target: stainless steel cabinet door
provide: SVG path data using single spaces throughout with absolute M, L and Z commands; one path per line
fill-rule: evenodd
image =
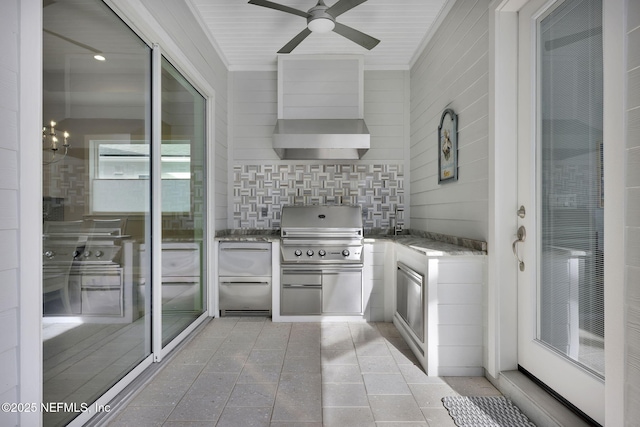
M 322 310 L 324 314 L 362 314 L 362 273 L 359 271 L 336 271 L 323 273 L 322 281 L 323 295 L 323 308 Z
M 416 335 L 421 342 L 424 342 L 424 326 L 425 322 L 424 297 L 423 292 L 424 277 L 399 262 L 397 273 L 397 311 L 403 318 Z
M 283 287 L 281 295 L 281 315 L 317 315 L 321 314 L 322 304 L 322 288 L 317 286 L 299 286 L 295 287 Z

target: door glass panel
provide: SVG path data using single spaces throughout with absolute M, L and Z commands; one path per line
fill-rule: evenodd
M 148 261 L 150 180 L 136 175 L 135 197 L 131 197 L 127 186 L 118 185 L 98 174 L 97 153 L 98 141 L 107 141 L 119 147 L 135 146 L 136 150 L 149 153 L 151 50 L 100 0 L 43 2 L 43 183 L 43 402 L 57 405 L 54 411 L 43 411 L 43 425 L 65 425 L 79 414 L 78 408 L 91 404 L 147 357 L 151 353 L 150 322 L 150 286 Z M 127 169 L 126 161 L 116 161 L 117 167 Z M 97 60 L 95 55 L 101 51 L 104 60 Z
M 600 376 L 604 376 L 604 306 L 603 283 L 603 205 L 602 134 L 603 124 L 602 3 L 598 0 L 567 0 L 540 21 L 539 60 L 539 118 L 540 150 L 539 154 L 540 258 L 540 271 L 538 289 L 538 339 L 564 356 L 573 360 Z
M 162 141 L 161 154 L 162 196 L 162 342 L 164 346 L 202 314 L 205 310 L 204 267 L 205 185 L 205 100 L 164 57 L 162 63 Z

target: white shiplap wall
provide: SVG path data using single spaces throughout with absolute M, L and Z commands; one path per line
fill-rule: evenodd
M 6 137 L 0 138 L 0 219 L 0 325 L 0 398 L 1 402 L 18 402 L 18 359 L 19 355 L 18 338 L 19 331 L 18 318 L 19 301 L 18 292 L 19 288 L 18 271 L 18 234 L 19 230 L 18 211 L 18 192 L 19 188 L 18 169 L 19 146 L 18 141 L 18 122 L 19 110 L 18 89 L 19 73 L 18 36 L 19 30 L 18 19 L 19 0 L 3 1 L 3 12 L 0 16 L 0 58 L 0 125 Z M 11 426 L 18 424 L 18 414 L 1 411 L 0 416 L 0 425 Z
M 277 117 L 277 75 L 275 71 L 240 71 L 230 73 L 230 138 L 234 162 L 259 164 L 281 162 L 272 148 L 272 136 Z M 372 70 L 364 72 L 364 118 L 371 134 L 371 148 L 360 162 L 378 162 L 400 164 L 405 161 L 405 147 L 408 143 L 408 120 L 406 120 L 408 107 L 408 71 L 384 71 Z
M 411 228 L 480 240 L 486 240 L 488 232 L 488 69 L 488 31 L 489 25 L 488 0 L 458 0 L 411 69 L 411 121 L 410 164 L 411 190 L 409 199 L 411 212 Z M 446 108 L 452 108 L 458 115 L 458 182 L 438 185 L 437 131 L 442 113 Z
M 626 347 L 625 400 L 626 404 L 625 413 L 626 425 L 630 426 L 636 424 L 640 418 L 640 406 L 631 403 L 640 401 L 640 2 L 633 0 L 629 0 L 627 18 L 627 101 L 627 181 L 626 185 L 627 189 L 626 227 L 627 249 L 626 259 L 627 271 L 625 300 L 627 305 L 626 310 Z

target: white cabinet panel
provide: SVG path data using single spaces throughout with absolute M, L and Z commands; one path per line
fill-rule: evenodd
M 481 255 L 465 256 L 454 255 L 436 256 L 427 256 L 399 244 L 395 244 L 396 259 L 422 274 L 426 280 L 425 293 L 426 340 L 424 344 L 419 343 L 412 335 L 409 328 L 399 315 L 394 315 L 394 322 L 429 376 L 471 376 L 484 375 L 483 359 L 484 349 L 484 292 L 486 256 Z

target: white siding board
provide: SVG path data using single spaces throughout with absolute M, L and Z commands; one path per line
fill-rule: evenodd
M 3 402 L 18 402 L 18 362 L 19 354 L 18 339 L 20 331 L 17 314 L 19 309 L 18 248 L 17 234 L 20 226 L 18 219 L 19 212 L 17 191 L 19 187 L 18 171 L 19 140 L 17 127 L 19 110 L 18 97 L 18 74 L 19 69 L 18 40 L 18 1 L 5 1 L 3 5 L 3 12 L 0 16 L 0 31 L 2 43 L 0 49 L 3 60 L 0 64 L 0 126 L 6 135 L 0 143 L 2 160 L 0 160 L 0 196 L 3 201 L 0 210 L 0 246 L 0 254 L 3 258 L 0 262 L 0 322 L 4 325 L 0 329 L 0 396 Z M 0 425 L 19 425 L 18 414 L 2 412 L 0 416 Z
M 460 342 L 464 342 L 470 346 L 477 346 L 478 348 L 473 350 L 475 354 L 481 351 L 483 343 L 483 334 L 482 325 L 447 325 L 439 324 L 438 329 L 440 346 L 454 346 L 458 347 Z M 439 314 L 441 313 L 442 305 L 439 309 Z M 447 365 L 446 359 L 443 364 Z
M 428 231 L 486 240 L 488 229 L 488 66 L 488 0 L 474 2 L 458 1 L 455 5 L 410 71 L 412 92 L 410 125 L 411 129 L 410 157 L 411 191 L 410 195 L 412 228 L 423 227 Z M 446 108 L 453 108 L 458 115 L 458 158 L 459 178 L 457 182 L 437 185 L 437 130 L 442 112 Z
M 442 304 L 438 307 L 439 313 L 439 320 L 442 325 L 476 325 L 477 319 L 481 319 L 483 316 L 483 306 L 480 304 Z
M 18 357 L 15 346 L 0 353 L 0 364 L 3 368 L 3 375 L 0 379 L 0 395 L 12 389 L 17 382 L 17 369 L 9 371 L 4 367 L 13 367 L 17 366 Z M 0 320 L 8 320 L 5 312 L 3 315 L 0 315 Z M 9 402 L 12 403 L 19 403 L 17 402 Z M 15 312 L 13 314 L 15 318 Z
M 6 138 L 0 138 L 0 148 L 17 151 L 18 147 L 17 115 L 16 112 L 9 109 L 1 108 L 0 106 L 0 129 L 4 129 L 6 133 Z
M 13 150 L 0 149 L 0 188 L 5 189 L 18 189 L 18 159 L 17 152 Z
M 0 229 L 5 230 L 17 229 L 19 225 L 18 220 L 18 192 L 14 190 L 8 190 L 0 189 L 0 200 L 2 200 L 2 204 L 0 206 Z
M 630 402 L 636 402 L 640 396 L 640 389 L 637 385 L 640 377 L 640 312 L 640 245 L 640 188 L 640 173 L 637 172 L 640 161 L 640 56 L 640 6 L 637 2 L 629 0 L 628 5 L 628 27 L 630 31 L 627 35 L 628 72 L 627 77 L 627 125 L 626 134 L 627 138 L 626 155 L 627 166 L 626 187 L 626 274 L 625 299 L 626 304 L 625 333 L 626 338 L 625 347 L 626 359 L 625 374 L 625 385 L 624 390 L 626 403 L 624 417 L 628 425 L 634 424 L 640 415 L 640 408 Z
M 0 425 L 5 426 L 16 426 L 20 425 L 17 412 L 0 412 Z M 3 393 L 0 393 L 0 400 L 3 402 L 17 402 L 19 401 L 17 393 L 15 388 L 12 388 Z
M 627 171 L 627 188 L 632 187 L 640 187 L 640 147 L 635 147 L 629 149 L 627 153 L 627 162 L 628 166 Z
M 18 330 L 18 316 L 16 307 L 5 311 L 0 312 L 0 324 L 2 324 L 2 328 L 0 328 L 0 353 L 8 352 L 13 353 L 18 345 L 18 339 L 15 332 Z M 0 392 L 6 391 L 6 389 L 1 389 Z
M 451 366 L 455 367 L 466 366 L 473 367 L 482 366 L 483 362 L 482 357 L 482 348 L 477 346 L 440 346 L 438 353 L 442 368 L 440 370 L 442 371 L 444 367 Z M 449 374 L 445 373 L 440 373 L 441 376 L 445 376 Z
M 15 228 L 11 230 L 0 230 L 0 240 L 3 244 L 0 247 L 0 271 L 15 269 L 18 267 L 18 260 L 17 247 L 18 249 L 17 232 Z
M 402 91 L 368 91 L 365 96 L 365 103 L 404 103 L 404 95 Z
M 17 285 L 18 279 L 16 270 L 5 270 L 0 272 L 0 312 L 2 312 L 16 308 L 18 305 L 18 289 Z
M 392 126 L 396 126 L 396 130 L 397 128 L 403 129 L 402 127 L 404 123 L 404 116 L 401 114 L 367 114 L 364 118 L 374 123 L 376 123 L 375 127 L 378 128 Z M 403 136 L 400 134 L 396 134 L 396 136 Z
M 628 104 L 628 109 L 638 108 L 640 105 L 640 68 L 637 68 L 630 71 L 629 70 L 627 84 L 628 88 L 627 97 Z
M 373 122 L 366 122 L 367 126 L 370 132 L 372 137 L 385 137 L 402 138 L 403 136 L 404 126 L 400 125 L 393 126 L 389 125 L 385 126 L 379 126 Z M 365 123 L 367 116 L 365 112 Z
M 357 86 L 355 85 L 353 81 L 349 82 L 339 81 L 317 81 L 312 85 L 305 81 L 295 81 L 291 82 L 287 82 L 286 87 L 290 92 L 292 94 L 305 94 L 310 95 L 319 93 L 322 94 L 358 94 Z
M 350 118 L 358 118 L 358 107 L 317 106 L 313 107 L 299 106 L 293 106 L 283 108 L 283 117 L 290 119 L 310 119 L 308 118 L 321 119 Z
M 629 111 L 627 115 L 627 134 L 628 148 L 640 147 L 640 107 L 638 107 Z M 640 46 L 637 48 L 640 49 Z
M 371 116 L 375 114 L 380 115 L 400 115 L 404 118 L 404 103 L 400 102 L 395 103 L 389 102 L 381 103 L 369 102 L 365 98 L 365 117 Z
M 640 27 L 638 27 L 628 33 L 628 56 L 627 69 L 630 70 L 640 67 Z

